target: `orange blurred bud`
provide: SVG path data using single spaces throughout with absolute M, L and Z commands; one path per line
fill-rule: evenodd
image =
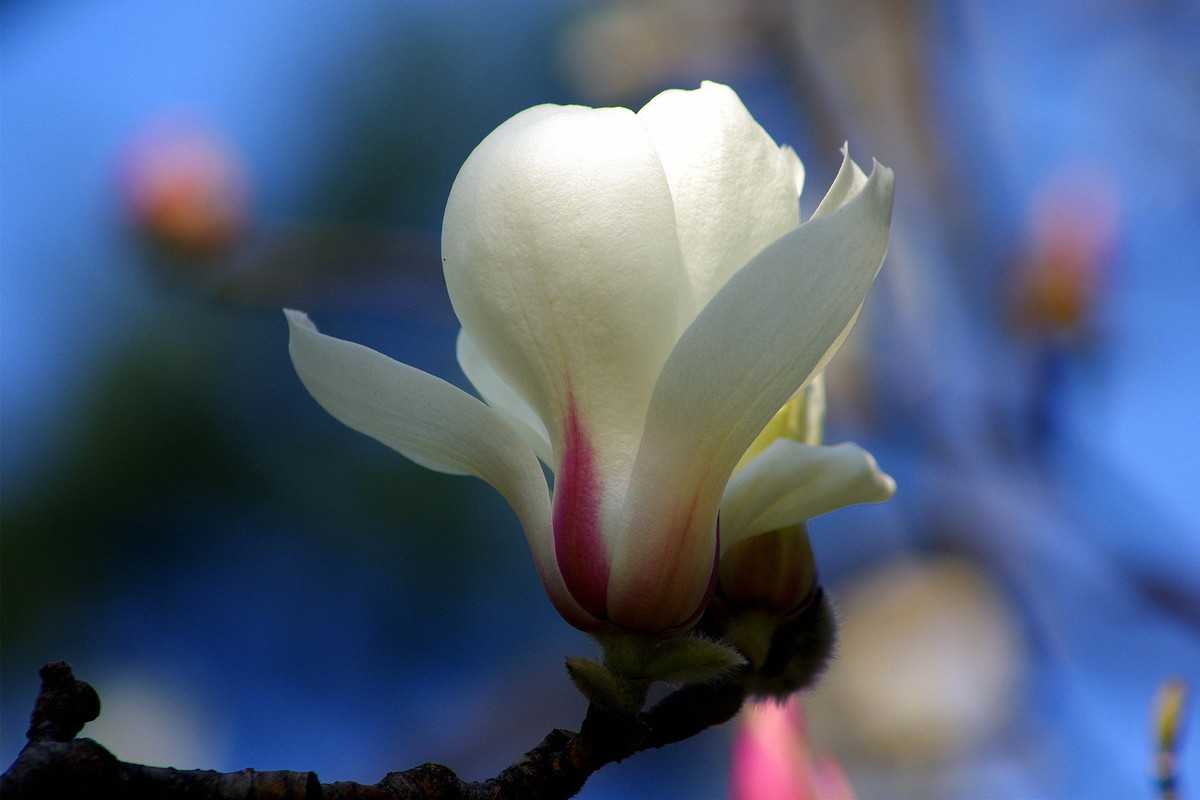
M 1111 183 L 1094 174 L 1071 172 L 1053 177 L 1036 197 L 1031 209 L 1029 248 L 1018 268 L 1013 305 L 1015 321 L 1020 328 L 1043 334 L 1077 331 L 1088 324 L 1099 298 L 1105 267 L 1115 244 L 1118 221 L 1117 199 Z
M 232 149 L 213 135 L 193 128 L 172 127 L 157 129 L 141 137 L 130 150 L 122 177 L 128 215 L 138 231 L 176 256 L 201 259 L 218 256 L 228 251 L 244 232 L 247 221 L 247 194 L 244 172 Z

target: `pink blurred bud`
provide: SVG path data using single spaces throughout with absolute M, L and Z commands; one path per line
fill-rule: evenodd
M 175 125 L 156 128 L 139 138 L 130 149 L 122 176 L 127 212 L 138 231 L 177 256 L 206 258 L 221 255 L 233 246 L 247 225 L 247 194 L 244 172 L 232 149 L 214 135 L 195 128 Z
M 1043 333 L 1076 330 L 1087 325 L 1101 296 L 1105 271 L 1119 235 L 1119 201 L 1111 179 L 1096 171 L 1069 170 L 1054 176 L 1039 191 L 1031 205 L 1029 243 L 1018 270 L 1014 301 L 1015 319 L 1020 327 Z
M 836 761 L 828 758 L 815 757 L 810 750 L 806 726 L 798 698 L 793 698 L 785 704 L 769 702 L 747 704 L 734 746 L 732 763 L 731 796 L 734 800 L 854 800 L 854 794 L 844 773 Z

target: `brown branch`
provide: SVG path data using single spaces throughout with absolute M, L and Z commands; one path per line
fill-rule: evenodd
M 505 800 L 520 798 L 569 798 L 578 792 L 592 772 L 637 753 L 686 739 L 737 714 L 744 699 L 744 689 L 738 680 L 684 687 L 637 717 L 620 715 L 590 706 L 579 733 L 556 729 L 518 762 L 494 778 L 480 782 L 464 781 L 444 765 L 424 764 L 402 772 L 391 772 L 375 785 L 341 782 L 321 784 L 315 772 L 241 770 L 233 773 L 153 767 L 122 762 L 93 740 L 75 738 L 85 723 L 99 716 L 100 700 L 92 686 L 75 679 L 68 664 L 56 661 L 41 668 L 42 686 L 33 711 L 27 744 L 0 780 L 0 794 L 4 799 L 78 797 L 162 798 L 173 797 L 219 800 L 240 798 L 372 800 Z
M 820 589 L 811 604 L 775 632 L 767 658 L 758 672 L 739 671 L 720 682 L 685 685 L 642 714 L 630 715 L 591 705 L 578 732 L 554 730 L 517 762 L 493 778 L 477 782 L 465 781 L 445 766 L 427 763 L 402 772 L 391 772 L 374 785 L 345 782 L 321 783 L 315 772 L 241 770 L 233 773 L 145 766 L 121 761 L 94 740 L 75 738 L 85 724 L 100 715 L 100 698 L 90 685 L 75 678 L 66 662 L 47 663 L 39 672 L 43 682 L 31 717 L 27 743 L 0 779 L 0 795 L 6 800 L 108 797 L 142 800 L 178 798 L 193 800 L 316 800 L 556 800 L 573 797 L 596 770 L 635 754 L 688 739 L 735 716 L 749 694 L 785 695 L 812 684 L 829 659 L 835 634 L 833 611 Z M 712 601 L 699 627 L 708 635 L 720 638 L 730 618 L 719 596 Z

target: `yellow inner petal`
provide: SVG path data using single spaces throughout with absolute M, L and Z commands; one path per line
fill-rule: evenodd
M 818 445 L 822 442 L 825 401 L 825 391 L 823 374 L 818 374 L 810 382 L 795 393 L 792 397 L 773 417 L 759 434 L 738 462 L 736 469 L 740 469 L 778 439 L 783 438 L 810 445 Z

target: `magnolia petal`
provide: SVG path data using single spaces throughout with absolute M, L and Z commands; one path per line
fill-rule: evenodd
M 820 444 L 823 438 L 826 403 L 824 377 L 824 366 L 841 348 L 856 325 L 862 310 L 861 302 L 829 350 L 823 363 L 805 388 L 807 405 L 806 409 L 807 435 L 801 440 L 808 444 Z M 835 211 L 857 196 L 867 184 L 868 178 L 857 163 L 849 155 L 848 143 L 844 143 L 841 149 L 843 160 L 833 182 L 810 219 L 817 219 Z
M 892 170 L 877 164 L 863 189 L 837 210 L 815 218 L 775 242 L 734 275 L 683 334 L 668 359 L 656 385 L 631 480 L 628 505 L 632 516 L 616 552 L 609 597 L 610 615 L 623 616 L 623 604 L 634 606 L 663 598 L 664 614 L 683 613 L 667 599 L 700 597 L 709 577 L 708 566 L 695 556 L 713 546 L 720 494 L 740 456 L 788 398 L 827 362 L 876 277 L 885 254 L 892 207 L 893 181 Z M 643 569 L 672 559 L 673 566 Z
M 798 198 L 802 195 L 806 177 L 806 170 L 800 158 L 793 148 L 787 145 L 782 145 L 781 149 L 791 168 L 796 197 Z
M 593 437 L 599 471 L 627 474 L 655 379 L 682 325 L 689 300 L 680 289 L 687 281 L 676 235 L 674 209 L 662 165 L 644 126 L 629 109 L 541 106 L 516 115 L 493 131 L 470 155 L 452 186 L 444 220 L 442 244 L 445 278 L 452 303 L 464 329 L 502 379 L 530 404 L 548 428 L 556 462 L 562 459 L 570 408 Z
M 815 447 L 781 438 L 772 444 L 764 452 L 735 474 L 726 487 L 721 505 L 722 535 L 722 552 L 750 537 L 791 526 L 836 509 L 855 504 L 883 502 L 895 493 L 895 481 L 881 470 L 871 455 L 855 444 Z
M 553 467 L 552 453 L 549 437 L 545 426 L 529 404 L 508 384 L 499 376 L 464 330 L 459 332 L 456 343 L 456 357 L 463 372 L 487 404 L 505 414 L 513 426 L 542 462 Z
M 552 602 L 568 622 L 585 630 L 598 622 L 579 607 L 565 587 L 554 556 L 549 495 L 543 472 L 532 452 L 506 418 L 477 399 L 438 378 L 361 345 L 321 334 L 304 313 L 286 310 L 290 330 L 289 349 L 298 376 L 317 402 L 342 423 L 381 442 L 426 468 L 447 473 L 477 476 L 498 490 L 517 514 Z
M 729 86 L 705 81 L 697 90 L 668 90 L 657 95 L 638 112 L 656 146 L 670 186 L 684 259 L 693 287 L 698 312 L 732 275 L 755 255 L 799 224 L 799 190 L 803 182 L 803 167 L 792 149 L 779 147 L 749 113 L 735 92 Z
M 803 387 L 776 413 L 751 444 L 739 461 L 736 469 L 741 469 L 778 439 L 787 439 L 809 445 L 820 445 L 822 441 L 826 401 L 824 373 L 820 371 Z
M 758 435 L 736 465 L 739 469 L 760 453 L 776 439 L 782 436 L 814 445 L 822 442 L 825 408 L 825 389 L 823 371 L 818 371 L 810 381 L 793 396 Z M 844 144 L 841 150 L 843 157 L 838 173 L 811 218 L 815 219 L 828 214 L 842 206 L 865 186 L 867 179 L 859 166 L 849 156 L 848 145 Z M 836 353 L 854 328 L 861 311 L 861 304 L 830 349 L 830 354 Z M 799 181 L 803 181 L 802 164 Z
M 838 172 L 822 200 L 812 215 L 812 220 L 832 213 L 858 194 L 866 185 L 868 178 L 859 166 L 849 155 L 848 143 L 844 143 L 841 149 L 843 159 Z

